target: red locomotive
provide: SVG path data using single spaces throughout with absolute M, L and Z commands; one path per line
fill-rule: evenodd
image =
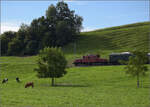
M 106 59 L 104 59 L 100 58 L 100 55 L 86 55 L 88 56 L 83 56 L 83 58 L 81 59 L 77 59 L 72 63 L 76 65 L 74 66 L 87 65 L 104 65 L 108 64 L 108 60 Z

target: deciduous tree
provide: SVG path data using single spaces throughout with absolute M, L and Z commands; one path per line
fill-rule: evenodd
M 140 85 L 139 79 L 140 81 L 140 77 L 141 75 L 145 76 L 146 75 L 146 71 L 148 71 L 148 69 L 146 65 L 145 66 L 145 62 L 146 64 L 148 59 L 147 52 L 139 51 L 133 51 L 133 57 L 132 55 L 129 59 L 128 65 L 124 68 L 126 68 L 126 73 L 132 75 L 132 76 L 136 76 L 137 78 L 137 85 L 138 89 Z
M 40 51 L 39 56 L 38 63 L 37 61 L 38 66 L 39 67 L 34 70 L 37 72 L 37 76 L 40 78 L 52 78 L 52 86 L 54 86 L 54 78 L 58 78 L 62 77 L 67 73 L 65 69 L 67 64 L 67 62 L 65 58 L 63 53 L 60 48 L 50 48 L 48 47 L 44 48 L 44 49 Z

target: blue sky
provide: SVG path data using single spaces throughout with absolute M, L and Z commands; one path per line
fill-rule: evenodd
M 116 26 L 133 23 L 140 22 L 149 21 L 149 2 L 148 0 L 134 1 L 136 0 L 130 1 L 103 1 L 77 1 L 73 0 L 75 1 L 67 1 L 68 5 L 71 10 L 75 10 L 75 13 L 83 17 L 84 21 L 83 22 L 83 27 L 82 31 L 90 31 L 95 29 L 99 29 L 109 27 Z M 52 4 L 56 5 L 57 1 L 2 1 L 1 4 L 1 33 L 8 30 L 16 31 L 18 30 L 21 23 L 30 24 L 33 19 L 45 15 L 45 12 L 50 4 Z

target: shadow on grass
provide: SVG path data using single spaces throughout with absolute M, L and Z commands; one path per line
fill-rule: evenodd
M 150 86 L 142 86 L 142 88 L 146 88 L 150 89 Z
M 142 88 L 149 88 L 150 90 L 150 82 L 143 82 L 141 85 Z
M 73 84 L 55 84 L 54 88 L 55 87 L 89 87 L 89 85 L 85 85 Z
M 86 84 L 84 85 L 76 84 L 72 84 L 62 83 L 56 83 L 53 87 L 88 87 L 90 86 Z M 41 84 L 42 87 L 51 87 L 53 86 L 50 84 Z

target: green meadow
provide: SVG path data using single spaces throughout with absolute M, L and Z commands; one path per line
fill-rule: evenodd
M 36 67 L 36 64 L 32 63 L 23 62 L 23 58 L 18 58 L 15 63 L 16 57 L 11 57 L 15 61 L 11 63 L 1 63 L 1 82 L 4 77 L 10 78 L 9 79 L 8 83 L 4 84 L 0 83 L 1 87 L 1 94 L 0 96 L 1 100 L 0 104 L 4 107 L 22 107 L 31 106 L 35 107 L 39 106 L 43 107 L 54 106 L 65 106 L 63 107 L 70 106 L 78 106 L 82 107 L 89 106 L 100 107 L 98 106 L 107 107 L 115 106 L 128 107 L 148 107 L 150 104 L 149 100 L 150 96 L 149 97 L 150 87 L 150 77 L 149 79 L 150 71 L 147 77 L 141 77 L 141 88 L 138 89 L 136 86 L 136 78 L 132 78 L 131 76 L 125 74 L 124 70 L 124 66 L 107 66 L 85 67 L 76 67 L 68 68 L 67 71 L 68 71 L 67 75 L 61 78 L 57 79 L 55 83 L 56 85 L 55 87 L 51 87 L 51 79 L 47 78 L 48 79 L 40 79 L 36 77 L 36 73 L 32 70 Z M 24 88 L 25 83 L 29 82 L 34 81 L 34 88 L 29 87 L 28 89 Z M 21 83 L 17 83 L 15 80 L 16 76 L 20 77 Z M 8 58 L 3 58 L 6 59 Z
M 145 22 L 143 23 L 138 23 L 134 24 L 115 27 L 103 29 L 90 32 L 85 32 L 81 33 L 81 37 L 79 39 L 76 43 L 76 48 L 74 48 L 74 42 L 62 48 L 68 61 L 68 66 L 67 70 L 68 72 L 65 76 L 61 78 L 55 79 L 56 86 L 54 87 L 51 86 L 51 78 L 44 78 L 40 79 L 36 77 L 36 73 L 33 69 L 37 67 L 36 62 L 38 56 L 18 57 L 9 56 L 5 57 L 0 57 L 0 82 L 4 78 L 8 78 L 8 83 L 4 84 L 0 83 L 0 106 L 5 107 L 150 107 L 150 70 L 147 73 L 147 77 L 140 77 L 140 88 L 137 88 L 136 83 L 136 78 L 134 78 L 129 75 L 125 74 L 124 70 L 125 65 L 117 66 L 102 66 L 80 67 L 75 67 L 72 65 L 72 61 L 77 58 L 79 58 L 83 55 L 92 54 L 100 54 L 104 58 L 108 58 L 108 55 L 113 52 L 131 51 L 135 49 L 139 49 L 148 50 L 148 36 L 150 32 L 150 23 Z M 34 83 L 34 87 L 24 88 L 26 83 L 33 81 Z M 21 83 L 17 83 L 15 79 L 16 77 L 20 77 Z M 150 69 L 150 65 L 147 65 L 149 68 Z

